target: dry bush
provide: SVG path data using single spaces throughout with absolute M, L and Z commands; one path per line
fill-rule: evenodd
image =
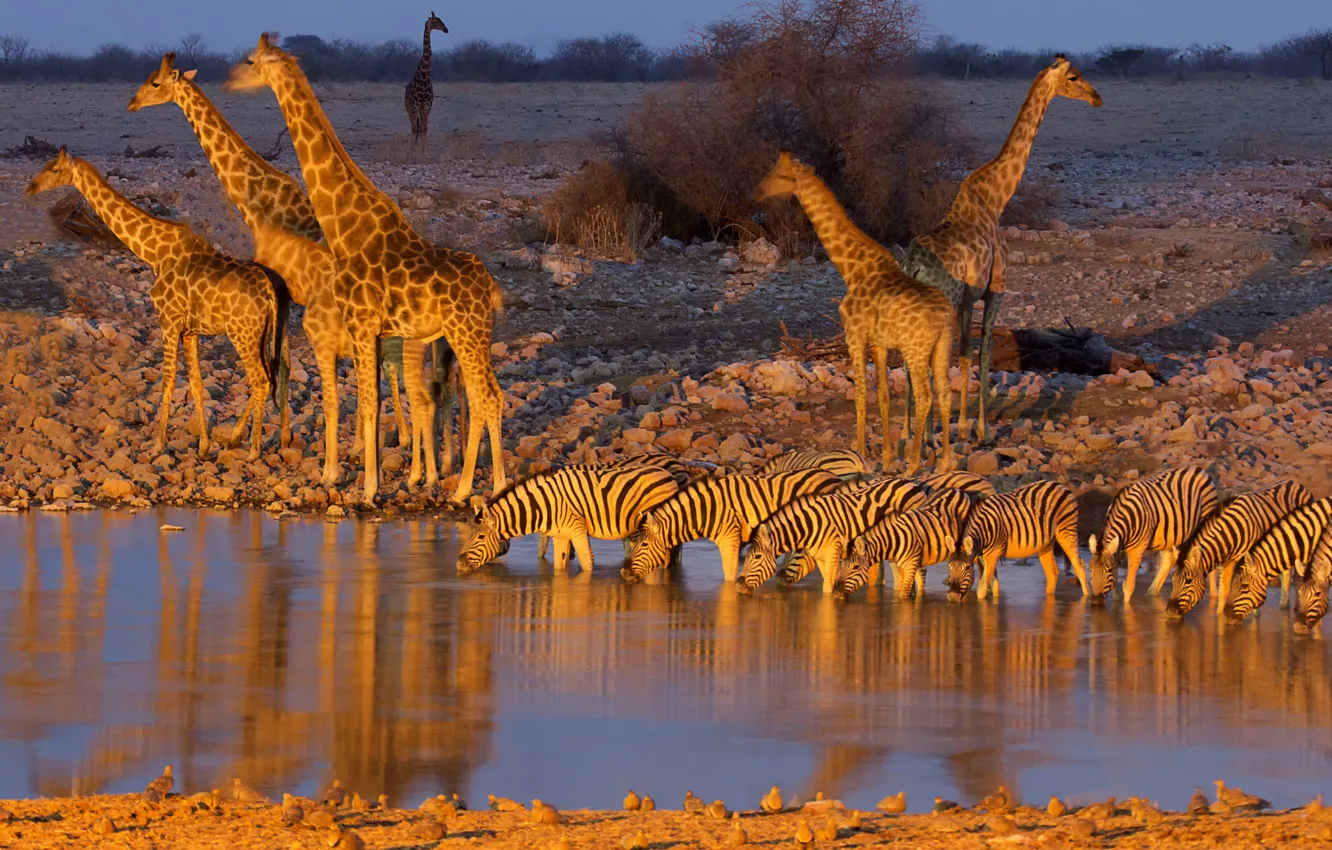
M 1278 141 L 1274 133 L 1263 131 L 1248 131 L 1228 138 L 1222 144 L 1220 150 L 1223 159 L 1236 162 L 1254 162 L 1270 160 L 1274 156 Z
M 955 178 L 970 158 L 946 125 L 946 113 L 933 91 L 909 78 L 905 66 L 917 47 L 918 8 L 901 0 L 762 0 L 748 7 L 748 16 L 708 28 L 695 48 L 717 71 L 714 84 L 685 84 L 665 93 L 650 93 L 617 140 L 616 164 L 633 196 L 662 212 L 664 232 L 681 239 L 729 232 L 749 238 L 762 234 L 789 252 L 812 241 L 804 217 L 777 204 L 761 208 L 752 201 L 753 191 L 784 148 L 815 169 L 865 230 L 880 241 L 906 241 L 912 233 L 934 226 L 946 211 L 956 189 Z
M 1045 229 L 1053 216 L 1054 211 L 1062 201 L 1062 190 L 1053 182 L 1031 178 L 1022 182 L 1001 215 L 1001 224 L 1007 226 L 1019 226 L 1034 229 Z
M 617 169 L 604 159 L 588 164 L 571 176 L 545 199 L 542 210 L 550 236 L 555 243 L 573 244 L 594 255 L 632 261 L 659 237 L 662 216 L 648 205 L 634 199 Z

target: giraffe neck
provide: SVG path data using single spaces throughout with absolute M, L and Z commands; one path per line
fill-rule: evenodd
M 84 197 L 111 231 L 135 254 L 155 269 L 171 260 L 204 246 L 202 241 L 185 225 L 149 214 L 112 187 L 96 168 L 81 158 L 74 157 L 72 169 L 72 184 Z
M 891 257 L 885 249 L 867 235 L 853 222 L 828 186 L 812 172 L 803 171 L 798 174 L 795 193 L 812 224 L 831 261 L 840 270 L 857 261 L 872 257 L 877 260 L 882 256 Z M 843 274 L 849 288 L 854 283 Z
M 175 99 L 195 133 L 227 196 L 237 207 L 247 227 L 252 233 L 260 222 L 272 223 L 276 211 L 262 190 L 265 180 L 279 180 L 288 177 L 266 161 L 245 142 L 196 83 L 181 78 L 176 84 Z M 318 226 L 310 222 L 315 232 Z
M 1024 174 L 1035 137 L 1056 89 L 1043 73 L 1034 81 L 1005 142 L 999 154 L 976 172 L 974 183 L 979 197 L 987 209 L 996 217 L 1001 213 L 1017 189 Z
M 430 81 L 432 58 L 431 35 L 432 31 L 428 23 L 424 27 L 422 56 L 418 64 L 416 72 L 416 78 L 426 81 Z
M 292 57 L 283 59 L 282 69 L 270 83 L 288 125 L 293 145 L 297 153 L 309 197 L 320 226 L 330 247 L 338 254 L 356 254 L 364 241 L 379 232 L 378 227 L 364 227 L 365 216 L 342 216 L 353 207 L 398 209 L 373 183 L 352 159 L 340 141 L 318 101 L 308 80 Z M 353 238 L 353 231 L 360 236 L 359 240 Z

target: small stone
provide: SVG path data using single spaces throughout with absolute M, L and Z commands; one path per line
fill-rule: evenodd
M 101 487 L 102 494 L 105 498 L 119 500 L 128 498 L 134 494 L 134 486 L 131 482 L 116 476 L 110 476 L 103 480 Z
M 977 451 L 967 456 L 967 471 L 979 475 L 991 475 L 998 472 L 998 459 L 994 452 L 987 451 Z
M 234 488 L 226 486 L 208 486 L 203 489 L 203 494 L 205 498 L 211 501 L 222 503 L 229 503 L 235 499 L 235 492 Z
M 689 448 L 693 441 L 694 429 L 686 428 L 680 428 L 661 433 L 655 440 L 656 445 L 671 451 L 679 453 Z

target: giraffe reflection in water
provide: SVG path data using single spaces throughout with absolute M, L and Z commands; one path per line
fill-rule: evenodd
M 580 755 L 590 787 L 568 782 L 562 805 L 611 806 L 623 793 L 619 777 L 673 758 L 692 767 L 715 755 L 747 769 L 741 753 L 653 741 L 682 718 L 696 729 L 738 728 L 750 753 L 757 741 L 775 753 L 794 752 L 782 784 L 805 797 L 818 790 L 847 799 L 881 797 L 885 780 L 925 793 L 900 765 L 927 765 L 937 789 L 974 801 L 1003 783 L 1020 794 L 1050 793 L 1052 780 L 1082 786 L 1088 747 L 1150 749 L 1131 766 L 1143 780 L 1190 748 L 1207 747 L 1236 762 L 1261 751 L 1278 779 L 1325 775 L 1332 739 L 1327 644 L 1296 637 L 1276 609 L 1238 629 L 1210 616 L 1174 623 L 1149 603 L 1093 609 L 1066 594 L 1047 600 L 1040 570 L 1012 568 L 1002 602 L 948 604 L 936 577 L 923 601 L 896 600 L 890 589 L 871 584 L 867 599 L 841 603 L 807 587 L 743 596 L 719 581 L 711 549 L 687 547 L 685 570 L 648 585 L 524 565 L 531 541 L 518 541 L 502 565 L 460 579 L 451 567 L 467 531 L 441 522 L 278 522 L 258 512 L 160 511 L 0 517 L 15 544 L 0 550 L 0 746 L 0 798 L 136 790 L 171 762 L 183 790 L 207 789 L 235 775 L 268 794 L 314 792 L 336 775 L 350 787 L 411 806 L 428 794 L 504 792 L 525 780 L 525 765 L 553 758 L 561 742 L 532 737 L 531 716 L 545 713 Z M 630 724 L 643 751 L 632 752 L 602 733 L 609 719 Z M 773 776 L 744 776 L 761 793 Z M 158 531 L 164 521 L 185 527 L 175 534 Z M 579 713 L 596 723 L 567 725 Z

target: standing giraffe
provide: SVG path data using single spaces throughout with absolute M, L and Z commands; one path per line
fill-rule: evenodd
M 949 439 L 951 395 L 947 376 L 953 341 L 954 312 L 948 298 L 939 290 L 908 277 L 887 249 L 873 240 L 853 223 L 828 186 L 814 174 L 813 170 L 784 151 L 755 194 L 758 201 L 795 196 L 802 205 L 828 255 L 848 288 L 839 309 L 854 372 L 857 422 L 857 452 L 866 455 L 867 345 L 874 353 L 878 402 L 884 435 L 883 464 L 885 471 L 892 464 L 894 443 L 888 436 L 889 401 L 886 358 L 887 349 L 900 350 L 917 398 L 915 434 L 908 450 L 908 477 L 917 473 L 927 416 L 937 401 L 943 424 L 943 441 L 937 467 L 940 472 L 954 468 Z
M 333 486 L 337 479 L 337 358 L 351 355 L 350 340 L 331 292 L 334 262 L 307 196 L 295 178 L 270 164 L 247 144 L 193 79 L 197 71 L 174 69 L 175 53 L 169 51 L 128 103 L 128 111 L 174 102 L 181 108 L 230 201 L 236 206 L 255 242 L 255 261 L 276 270 L 288 283 L 294 302 L 306 308 L 302 323 L 313 350 L 322 385 L 325 428 L 324 486 Z M 384 366 L 401 437 L 411 442 L 413 462 L 408 482 L 414 488 L 421 479 L 419 439 L 426 436 L 426 483 L 432 487 L 438 479 L 434 461 L 433 429 L 426 435 L 435 399 L 428 392 L 421 377 L 426 347 L 401 341 L 385 347 Z M 284 355 L 278 378 L 282 445 L 290 444 L 287 395 L 287 359 Z M 397 392 L 400 368 L 413 413 L 410 433 Z M 435 369 L 442 369 L 451 358 L 439 345 L 435 351 Z M 360 421 L 358 417 L 353 452 L 360 451 Z M 446 451 L 445 474 L 451 472 L 451 451 Z
M 973 305 L 978 298 L 983 301 L 982 334 L 980 344 L 978 435 L 983 442 L 990 439 L 986 410 L 993 329 L 1005 289 L 1004 247 L 999 229 L 999 219 L 1022 179 L 1034 139 L 1050 102 L 1057 96 L 1083 101 L 1098 108 L 1103 103 L 1100 96 L 1063 54 L 1037 75 L 1000 153 L 963 180 L 949 213 L 935 229 L 911 241 L 902 267 L 912 277 L 944 290 L 956 308 L 960 335 L 959 362 L 963 379 L 960 400 L 958 440 L 967 440 L 971 429 L 967 417 L 967 387 L 971 372 L 971 326 Z
M 32 179 L 25 194 L 31 196 L 67 185 L 76 188 L 120 241 L 149 266 L 157 277 L 149 293 L 161 325 L 164 350 L 162 396 L 152 453 L 159 454 L 164 449 L 177 368 L 178 351 L 183 337 L 199 433 L 199 456 L 207 455 L 209 441 L 197 347 L 198 335 L 226 334 L 236 350 L 252 388 L 229 442 L 236 446 L 253 411 L 249 459 L 256 460 L 260 453 L 262 414 L 271 390 L 276 404 L 276 377 L 291 298 L 282 277 L 268 267 L 224 255 L 185 224 L 151 215 L 111 187 L 95 167 L 81 158 L 70 156 L 64 146 Z
M 271 88 L 286 119 L 315 213 L 335 260 L 334 294 L 350 336 L 358 377 L 358 410 L 365 438 L 365 477 L 363 503 L 372 507 L 378 484 L 378 382 L 374 380 L 381 337 L 396 336 L 424 341 L 446 338 L 459 363 L 469 407 L 467 440 L 461 477 L 451 501 L 462 503 L 471 492 L 483 429 L 489 431 L 495 491 L 506 485 L 501 436 L 503 397 L 490 360 L 494 318 L 502 307 L 502 296 L 496 282 L 476 255 L 437 247 L 421 238 L 409 225 L 398 206 L 372 183 L 343 147 L 296 59 L 272 43 L 265 32 L 254 51 L 232 69 L 225 87 L 233 92 Z
M 405 106 L 412 134 L 415 139 L 424 139 L 428 130 L 428 121 L 434 98 L 433 85 L 431 78 L 432 55 L 431 40 L 432 31 L 437 30 L 447 34 L 449 32 L 444 22 L 432 11 L 424 26 L 422 55 L 413 78 L 407 85 L 405 91 Z

